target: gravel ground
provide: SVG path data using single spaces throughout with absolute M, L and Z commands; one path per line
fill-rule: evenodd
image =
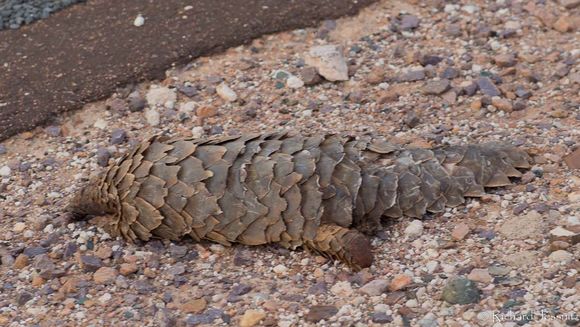
M 383 0 L 355 17 L 322 23 L 320 27 L 271 35 L 216 56 L 200 58 L 185 67 L 169 70 L 166 80 L 125 87 L 105 101 L 87 104 L 83 110 L 61 118 L 58 124 L 18 135 L 0 143 L 0 275 L 0 324 L 8 326 L 133 326 L 256 325 L 279 326 L 366 326 L 371 325 L 416 326 L 562 326 L 578 324 L 580 251 L 580 111 L 579 28 L 580 1 L 538 3 L 513 1 L 459 1 L 449 5 L 440 1 L 397 3 Z M 375 265 L 355 274 L 344 266 L 302 251 L 289 251 L 272 246 L 227 248 L 213 244 L 147 242 L 134 245 L 110 238 L 88 222 L 72 222 L 61 210 L 84 179 L 126 151 L 130 145 L 151 134 L 188 135 L 234 134 L 243 131 L 269 131 L 284 128 L 310 133 L 332 131 L 361 135 L 372 132 L 389 136 L 391 141 L 423 147 L 440 144 L 500 140 L 526 148 L 535 158 L 535 166 L 514 187 L 492 190 L 489 196 L 417 222 L 407 218 L 387 223 L 373 240 Z M 321 65 L 306 54 L 320 45 L 341 45 L 345 62 L 335 56 L 334 65 L 318 71 L 328 79 L 342 79 L 346 63 L 348 81 L 337 82 L 323 81 L 309 65 Z
M 25 24 L 29 24 L 37 20 L 46 18 L 51 14 L 73 4 L 86 1 L 87 0 L 7 0 L 3 0 L 0 4 L 0 30 L 5 29 L 16 29 Z

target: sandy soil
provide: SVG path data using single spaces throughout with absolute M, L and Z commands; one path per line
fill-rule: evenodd
M 339 326 L 391 325 L 396 326 L 508 326 L 525 325 L 561 326 L 578 324 L 579 294 L 580 176 L 576 168 L 580 135 L 580 50 L 578 1 L 547 2 L 543 5 L 517 1 L 460 1 L 450 5 L 437 1 L 398 3 L 382 0 L 355 17 L 326 22 L 316 28 L 269 35 L 219 55 L 197 59 L 188 65 L 168 71 L 164 80 L 125 87 L 105 101 L 87 104 L 83 110 L 61 117 L 56 125 L 25 132 L 0 143 L 0 324 L 8 326 L 192 326 L 196 325 Z M 290 129 L 307 133 L 337 132 L 358 135 L 369 133 L 387 135 L 392 142 L 424 147 L 445 143 L 503 141 L 527 149 L 534 157 L 535 167 L 512 187 L 490 190 L 490 195 L 415 223 L 409 218 L 388 222 L 373 240 L 374 266 L 356 274 L 343 265 L 302 251 L 288 251 L 274 246 L 225 248 L 214 244 L 148 242 L 134 245 L 110 238 L 88 222 L 72 222 L 62 208 L 84 181 L 141 139 L 155 133 L 196 136 Z M 308 84 L 316 82 L 304 60 L 310 48 L 322 44 L 341 45 L 349 68 L 349 81 L 300 86 L 295 77 Z M 223 89 L 222 82 L 236 94 L 236 101 Z M 461 296 L 466 304 L 452 304 Z

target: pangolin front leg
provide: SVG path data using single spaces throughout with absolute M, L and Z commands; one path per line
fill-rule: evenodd
M 381 226 L 381 219 L 404 216 L 420 217 L 428 212 L 437 213 L 465 202 L 465 197 L 477 197 L 485 194 L 485 188 L 510 185 L 510 177 L 521 177 L 520 169 L 531 168 L 531 159 L 525 152 L 506 145 L 496 143 L 440 147 L 432 149 L 405 148 L 375 137 L 352 138 L 335 135 L 306 136 L 284 133 L 269 133 L 209 138 L 205 139 L 152 137 L 135 147 L 87 185 L 73 199 L 68 209 L 78 216 L 106 215 L 104 229 L 114 236 L 120 236 L 129 241 L 159 238 L 178 240 L 187 236 L 197 241 L 207 240 L 227 245 L 238 243 L 253 245 L 276 243 L 291 249 L 306 246 L 324 255 L 341 260 L 355 268 L 367 267 L 373 262 L 368 239 L 361 233 L 372 234 Z
M 311 240 L 305 240 L 305 245 L 311 250 L 325 257 L 342 261 L 355 270 L 366 268 L 371 266 L 373 261 L 373 256 L 371 250 L 371 245 L 368 237 L 355 229 L 345 228 L 337 225 L 327 224 L 322 224 L 317 230 L 315 238 Z

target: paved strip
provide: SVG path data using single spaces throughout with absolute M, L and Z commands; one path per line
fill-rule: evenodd
M 15 29 L 25 24 L 29 24 L 39 19 L 47 18 L 51 14 L 76 3 L 85 1 L 87 0 L 0 0 L 0 29 L 10 28 Z
M 47 122 L 61 112 L 80 108 L 85 103 L 108 97 L 117 87 L 130 83 L 150 79 L 162 78 L 166 69 L 173 64 L 184 64 L 196 57 L 244 43 L 261 35 L 289 29 L 311 26 L 318 21 L 355 13 L 375 0 L 299 0 L 291 1 L 269 0 L 166 0 L 162 1 L 124 0 L 91 0 L 86 3 L 70 7 L 35 23 L 16 30 L 0 31 L 0 140 Z M 139 13 L 145 17 L 145 24 L 139 28 L 132 24 Z M 183 9 L 189 5 L 194 7 L 189 10 Z

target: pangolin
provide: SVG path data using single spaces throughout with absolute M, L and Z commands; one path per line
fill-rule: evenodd
M 481 197 L 487 188 L 510 185 L 510 177 L 521 177 L 520 169 L 530 168 L 531 160 L 527 153 L 508 145 L 495 143 L 454 146 L 442 146 L 431 149 L 413 148 L 392 144 L 379 137 L 347 137 L 333 134 L 306 136 L 284 132 L 263 134 L 249 134 L 198 139 L 155 136 L 136 146 L 100 175 L 89 182 L 71 201 L 68 209 L 77 217 L 91 215 L 106 217 L 104 229 L 113 236 L 121 236 L 129 241 L 157 238 L 176 240 L 188 236 L 197 241 L 208 240 L 228 246 L 234 243 L 253 245 L 276 243 L 291 249 L 302 246 L 329 257 L 341 260 L 355 269 L 371 266 L 373 258 L 367 236 L 380 227 L 381 219 L 405 216 L 419 218 L 428 212 L 437 213 L 464 203 L 466 197 Z

